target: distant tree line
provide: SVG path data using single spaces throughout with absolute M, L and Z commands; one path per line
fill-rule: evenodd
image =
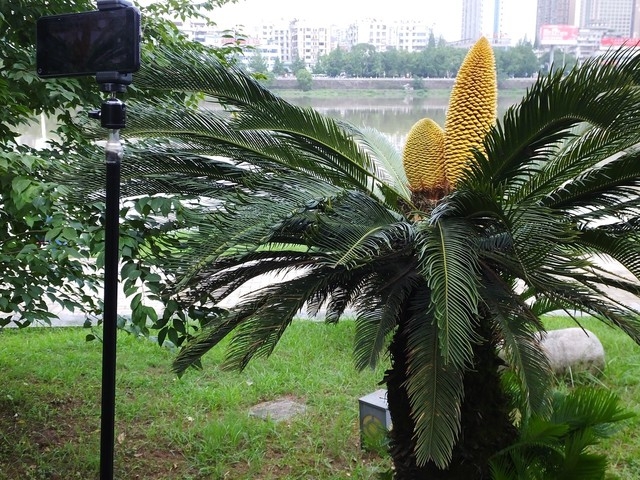
M 379 52 L 371 44 L 358 44 L 348 51 L 339 48 L 320 58 L 313 70 L 314 74 L 322 74 L 332 77 L 342 76 L 355 77 L 401 77 L 442 78 L 455 77 L 467 50 L 441 43 L 431 43 L 423 51 L 411 52 L 395 49 Z M 512 48 L 495 48 L 498 75 L 502 77 L 529 77 L 538 73 L 543 66 L 543 62 L 536 54 L 531 43 L 522 41 Z
M 458 69 L 467 50 L 449 45 L 442 40 L 437 42 L 432 39 L 424 50 L 415 52 L 393 49 L 378 51 L 371 44 L 358 44 L 349 50 L 338 48 L 321 57 L 311 71 L 315 75 L 377 78 L 393 77 L 416 78 L 451 78 L 456 76 Z M 541 72 L 548 72 L 551 61 L 549 53 L 539 54 L 535 52 L 531 43 L 524 40 L 512 47 L 494 49 L 498 78 L 521 77 L 531 77 Z M 270 70 L 264 58 L 258 52 L 248 59 L 246 67 L 249 72 L 262 75 L 265 80 L 288 74 L 298 75 L 303 70 L 307 70 L 303 60 L 297 59 L 288 66 L 278 59 Z M 565 66 L 569 68 L 576 64 L 575 56 L 557 50 L 552 61 L 559 68 Z M 305 77 L 305 82 L 311 81 Z

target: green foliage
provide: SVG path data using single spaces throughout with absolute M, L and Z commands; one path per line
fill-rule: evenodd
M 95 2 L 62 0 L 50 1 L 10 1 L 0 0 L 0 100 L 4 106 L 0 111 L 0 182 L 2 189 L 0 200 L 0 301 L 0 326 L 13 322 L 24 327 L 34 321 L 49 322 L 55 315 L 52 306 L 83 312 L 90 319 L 100 313 L 99 286 L 103 244 L 101 223 L 102 197 L 93 194 L 91 202 L 69 202 L 71 189 L 60 188 L 55 179 L 75 162 L 86 162 L 86 155 L 100 156 L 77 125 L 87 110 L 101 105 L 102 97 L 94 79 L 89 77 L 41 80 L 35 73 L 35 27 L 37 19 L 45 15 L 95 10 Z M 143 9 L 143 62 L 155 62 L 157 46 L 179 50 L 189 48 L 223 58 L 240 49 L 234 44 L 220 50 L 212 50 L 187 41 L 165 17 L 176 13 L 184 17 L 196 17 L 225 2 L 221 0 L 196 4 L 185 0 L 152 3 Z M 29 124 L 38 121 L 40 113 L 53 118 L 58 127 L 49 144 L 37 151 L 16 143 L 19 132 Z M 140 232 L 154 225 L 153 218 L 124 225 L 126 244 L 123 250 L 125 263 L 133 260 L 150 240 Z M 129 88 L 128 99 L 170 98 L 193 103 L 201 97 L 187 93 L 175 94 L 134 87 Z M 126 270 L 125 280 L 136 273 Z M 138 309 L 134 307 L 134 315 L 139 318 Z M 144 311 L 152 316 L 151 310 Z
M 268 73 L 269 70 L 266 61 L 262 55 L 258 52 L 254 52 L 250 57 L 248 64 L 248 68 L 251 73 L 264 75 Z
M 373 46 L 364 44 L 354 46 L 349 52 L 338 48 L 319 58 L 313 72 L 335 77 L 345 74 L 350 77 L 395 77 L 450 78 L 455 76 L 466 53 L 465 49 L 448 45 L 441 39 L 437 43 L 432 34 L 428 47 L 418 52 L 408 52 L 404 50 L 390 49 L 380 52 L 375 50 Z M 538 73 L 547 59 L 538 59 L 531 44 L 527 42 L 521 42 L 513 47 L 496 50 L 496 66 L 499 77 L 529 77 Z
M 306 65 L 303 59 L 296 56 L 293 60 L 290 66 L 290 68 L 292 72 L 297 72 L 302 69 L 306 69 Z
M 415 90 L 421 91 L 422 90 L 426 90 L 425 84 L 424 83 L 424 79 L 421 77 L 413 77 L 412 81 L 411 82 L 411 87 Z
M 618 396 L 609 390 L 582 387 L 568 393 L 555 392 L 551 406 L 552 412 L 550 417 L 534 416 L 524 419 L 520 428 L 520 437 L 516 443 L 497 455 L 492 462 L 493 480 L 600 480 L 604 478 L 607 467 L 607 455 L 594 453 L 593 448 L 599 444 L 601 440 L 610 436 L 618 430 L 618 423 L 634 416 L 620 408 Z
M 528 42 L 521 41 L 516 46 L 506 49 L 499 49 L 495 51 L 496 61 L 496 67 L 499 75 L 505 77 L 529 77 L 541 70 L 541 63 L 534 52 L 532 45 Z
M 296 77 L 299 89 L 303 91 L 308 91 L 312 89 L 313 80 L 312 75 L 306 68 L 296 71 Z
M 0 246 L 0 283 L 3 293 L 0 299 L 0 328 L 13 321 L 19 326 L 27 326 L 34 322 L 49 322 L 55 315 L 52 311 L 52 305 L 72 311 L 82 308 L 87 315 L 97 313 L 98 303 L 95 299 L 97 292 L 95 279 L 92 275 L 93 267 L 88 261 L 89 253 L 84 241 L 88 231 L 81 222 L 72 220 L 81 210 L 72 206 L 66 208 L 60 201 L 61 194 L 55 185 L 44 180 L 47 174 L 48 163 L 28 148 L 17 148 L 12 151 L 0 152 Z M 83 211 L 91 213 L 90 207 Z
M 280 59 L 281 58 L 277 57 L 274 62 L 274 67 L 273 65 L 272 71 L 273 75 L 277 76 L 281 76 L 288 72 L 287 71 L 287 70 L 283 63 Z

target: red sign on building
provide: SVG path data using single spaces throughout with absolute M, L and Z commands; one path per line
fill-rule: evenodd
M 600 48 L 603 49 L 622 47 L 640 47 L 640 38 L 611 37 L 602 37 L 600 44 Z
M 552 45 L 556 46 L 569 45 L 577 45 L 579 28 L 571 25 L 542 25 L 540 29 L 540 35 L 539 39 L 541 45 Z

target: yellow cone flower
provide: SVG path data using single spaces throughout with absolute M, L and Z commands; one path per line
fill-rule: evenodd
M 403 165 L 412 191 L 427 191 L 442 190 L 446 181 L 444 165 L 444 131 L 436 122 L 428 118 L 423 118 L 413 125 L 408 135 L 403 153 Z
M 446 177 L 450 185 L 454 187 L 463 174 L 472 158 L 471 149 L 481 149 L 483 139 L 495 121 L 497 105 L 497 85 L 494 54 L 490 45 L 486 38 L 482 37 L 468 52 L 458 73 L 451 96 L 445 124 L 445 141 L 444 148 Z

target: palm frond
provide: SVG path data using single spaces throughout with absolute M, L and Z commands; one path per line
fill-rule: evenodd
M 571 179 L 559 185 L 543 200 L 544 204 L 554 209 L 561 209 L 567 212 L 585 210 L 597 210 L 601 216 L 604 208 L 609 216 L 625 213 L 620 207 L 625 206 L 629 214 L 633 210 L 638 211 L 637 202 L 640 184 L 640 152 L 635 151 L 627 153 L 622 152 L 615 158 L 611 159 L 604 164 L 597 165 L 589 169 L 584 169 Z M 635 209 L 634 204 L 626 205 L 623 199 L 629 199 L 635 201 Z
M 557 424 L 567 424 L 570 429 L 579 429 L 597 427 L 606 427 L 596 431 L 608 437 L 612 432 L 610 428 L 615 423 L 634 417 L 633 413 L 627 411 L 620 406 L 620 400 L 616 393 L 608 390 L 582 387 L 577 389 L 566 395 L 558 395 L 554 397 L 553 413 L 550 420 Z
M 440 468 L 444 469 L 451 461 L 453 447 L 460 433 L 460 411 L 463 393 L 463 372 L 443 357 L 436 320 L 428 311 L 429 299 L 414 302 L 413 311 L 407 327 L 408 333 L 408 368 L 407 389 L 412 409 L 412 416 L 416 423 L 415 435 L 416 443 L 415 453 L 418 465 L 432 461 Z
M 502 349 L 507 363 L 514 373 L 518 381 L 518 395 L 521 402 L 524 416 L 528 417 L 532 414 L 544 415 L 550 407 L 548 399 L 552 381 L 552 373 L 547 356 L 540 347 L 540 332 L 543 327 L 525 302 L 510 292 L 500 279 L 493 278 L 486 281 L 483 298 L 493 318 L 502 343 Z
M 581 228 L 578 240 L 581 245 L 585 245 L 592 252 L 596 252 L 607 255 L 622 265 L 638 279 L 640 279 L 640 257 L 638 254 L 638 250 L 640 243 L 640 233 L 631 228 L 624 228 L 627 221 L 622 223 L 596 227 L 592 228 Z
M 486 185 L 501 186 L 512 194 L 529 184 L 529 179 L 539 173 L 544 166 L 561 148 L 564 142 L 574 136 L 573 128 L 578 124 L 585 123 L 600 129 L 627 133 L 616 133 L 628 139 L 637 132 L 640 125 L 640 104 L 637 100 L 640 93 L 636 87 L 635 72 L 639 60 L 629 52 L 618 51 L 588 61 L 566 73 L 561 71 L 541 78 L 530 88 L 522 101 L 507 111 L 504 117 L 488 135 L 485 141 L 486 157 L 477 154 L 478 164 L 467 180 L 477 188 Z
M 430 225 L 422 227 L 421 236 L 418 241 L 420 268 L 431 294 L 431 299 L 434 309 L 433 313 L 438 327 L 439 344 L 445 363 L 450 363 L 460 368 L 472 363 L 472 344 L 479 340 L 476 335 L 474 326 L 477 322 L 479 298 L 478 287 L 478 268 L 477 247 L 475 243 L 475 232 L 463 221 L 451 218 L 443 218 Z
M 385 289 L 375 284 L 371 285 L 378 291 L 363 290 L 360 301 L 356 303 L 360 313 L 356 318 L 356 326 L 354 344 L 354 356 L 356 367 L 361 370 L 367 367 L 375 367 L 386 344 L 386 340 L 398 323 L 398 318 L 405 304 L 416 287 L 418 274 L 404 273 L 392 279 L 385 278 L 383 281 L 389 286 Z
M 295 106 L 274 95 L 242 71 L 221 63 L 218 59 L 189 51 L 184 57 L 176 57 L 169 53 L 150 70 L 141 71 L 137 82 L 147 87 L 200 91 L 212 96 L 232 114 L 227 121 L 232 127 L 222 135 L 219 131 L 214 132 L 215 142 L 208 142 L 209 147 L 227 151 L 230 157 L 241 159 L 243 154 L 258 162 L 261 153 L 267 156 L 279 156 L 279 160 L 288 166 L 310 172 L 319 178 L 333 177 L 333 181 L 346 187 L 346 182 L 353 182 L 351 186 L 386 201 L 389 206 L 393 206 L 398 198 L 407 197 L 402 186 L 399 191 L 376 175 L 386 176 L 368 153 L 355 142 L 352 135 L 338 122 L 311 109 Z M 191 113 L 182 106 L 176 106 L 177 114 L 169 115 L 181 123 L 188 122 L 186 130 L 178 127 L 173 130 L 177 138 L 193 131 L 188 141 L 193 142 L 198 141 L 198 133 L 207 132 L 208 122 L 206 116 L 200 119 L 200 126 L 206 127 L 194 129 L 190 119 Z M 139 124 L 144 135 L 154 135 L 154 131 L 171 138 L 173 132 L 168 129 L 158 129 L 155 121 L 160 115 L 157 106 L 152 108 L 147 120 L 142 119 Z M 175 78 L 176 68 L 184 72 L 179 78 Z M 167 105 L 162 105 L 162 114 L 166 115 Z M 214 154 L 225 155 L 220 151 Z
M 352 134 L 355 141 L 362 145 L 366 151 L 370 153 L 375 163 L 381 166 L 381 176 L 383 176 L 385 186 L 392 185 L 395 191 L 399 192 L 405 202 L 411 202 L 411 193 L 408 187 L 408 181 L 403 164 L 401 153 L 396 146 L 389 138 L 376 129 L 366 127 L 362 128 L 356 129 L 350 124 L 343 124 L 344 128 Z

